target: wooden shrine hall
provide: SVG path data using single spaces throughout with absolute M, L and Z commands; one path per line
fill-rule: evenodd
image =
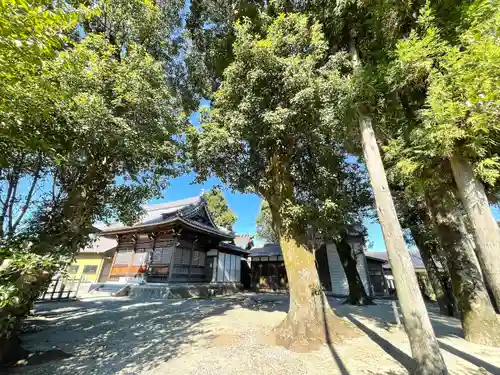
M 101 236 L 117 239 L 117 249 L 111 265 L 108 281 L 130 282 L 132 280 L 142 280 L 148 283 L 241 283 L 241 257 L 247 257 L 248 252 L 232 243 L 234 233 L 217 227 L 208 211 L 205 199 L 201 197 L 196 197 L 178 201 L 148 206 L 144 217 L 137 223 L 131 226 L 116 224 L 102 228 Z

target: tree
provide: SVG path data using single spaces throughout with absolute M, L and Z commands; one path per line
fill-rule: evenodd
M 279 239 L 273 227 L 272 216 L 269 205 L 266 200 L 262 200 L 259 211 L 256 221 L 257 227 L 257 235 L 261 238 L 265 239 L 270 243 L 278 243 Z
M 457 8 L 453 13 L 442 12 L 434 3 L 424 8 L 419 19 L 419 26 L 408 39 L 400 42 L 397 51 L 401 67 L 406 75 L 406 84 L 416 87 L 425 87 L 426 96 L 420 112 L 421 125 L 412 130 L 412 142 L 407 146 L 414 151 L 408 154 L 413 160 L 443 158 L 449 161 L 460 198 L 468 216 L 477 247 L 476 251 L 487 281 L 491 288 L 497 304 L 500 299 L 500 263 L 496 261 L 500 246 L 500 233 L 490 210 L 485 185 L 491 190 L 497 183 L 500 174 L 497 142 L 499 133 L 499 118 L 497 109 L 500 97 L 496 87 L 500 81 L 497 62 L 500 57 L 500 48 L 498 35 L 500 22 L 500 12 L 495 2 L 477 0 Z
M 396 204 L 401 217 L 402 226 L 410 231 L 411 238 L 406 237 L 407 242 L 414 244 L 418 247 L 421 256 L 442 315 L 454 316 L 456 307 L 450 295 L 447 290 L 447 282 L 450 278 L 446 262 L 446 259 L 441 258 L 443 250 L 438 239 L 433 231 L 434 225 L 426 210 L 425 202 L 420 199 L 416 198 L 409 193 L 409 189 L 405 190 L 393 184 L 390 188 L 396 192 Z M 440 270 L 437 263 L 438 261 L 442 269 Z
M 392 113 L 379 107 L 380 102 L 385 103 L 389 97 L 387 87 L 379 75 L 386 69 L 397 39 L 404 35 L 405 29 L 412 21 L 413 4 L 392 2 L 330 2 L 326 4 L 320 1 L 302 2 L 299 10 L 312 12 L 314 18 L 324 25 L 331 50 L 337 52 L 336 56 L 345 60 L 346 51 L 349 57 L 348 63 L 331 75 L 331 94 L 329 114 L 334 127 L 340 128 L 361 148 L 373 191 L 379 220 L 381 225 L 401 308 L 405 323 L 405 328 L 409 338 L 413 357 L 417 364 L 417 373 L 426 374 L 447 374 L 447 370 L 431 325 L 413 268 L 410 255 L 407 250 L 389 187 L 373 124 L 378 121 L 378 130 L 382 130 L 384 123 L 392 120 Z M 379 110 L 384 115 L 376 116 Z
M 310 1 L 300 2 L 278 1 L 270 3 L 225 2 L 221 7 L 217 2 L 208 1 L 197 5 L 194 14 L 195 42 L 200 45 L 205 39 L 206 33 L 200 30 L 200 25 L 211 24 L 208 41 L 217 40 L 216 45 L 206 44 L 214 49 L 202 50 L 201 54 L 211 62 L 210 56 L 224 56 L 225 59 L 218 60 L 218 68 L 228 66 L 236 54 L 217 55 L 218 46 L 231 43 L 235 34 L 232 22 L 246 15 L 252 22 L 255 33 L 267 16 L 272 16 L 281 11 L 297 11 L 309 14 L 314 20 L 322 24 L 327 43 L 325 49 L 335 55 L 330 60 L 332 68 L 329 75 L 330 84 L 325 86 L 324 94 L 330 97 L 330 106 L 321 113 L 326 120 L 331 122 L 334 128 L 350 129 L 360 109 L 365 112 L 360 114 L 361 124 L 369 129 L 372 119 L 367 115 L 366 108 L 377 108 L 378 98 L 385 99 L 371 88 L 383 81 L 373 82 L 374 75 L 377 71 L 377 63 L 381 61 L 387 62 L 389 54 L 394 48 L 396 41 L 407 29 L 415 10 L 411 8 L 413 4 L 385 2 L 366 3 Z M 389 207 L 390 221 L 382 220 L 391 255 L 396 248 L 398 256 L 390 256 L 390 263 L 395 262 L 393 268 L 398 269 L 395 274 L 399 295 L 403 295 L 401 302 L 413 355 L 418 364 L 418 371 L 424 374 L 445 374 L 446 370 L 425 309 L 416 278 L 410 276 L 410 280 L 406 280 L 406 275 L 414 275 L 410 259 L 404 246 L 404 242 L 388 191 L 388 186 L 382 189 L 384 200 L 380 199 L 380 191 L 375 195 L 378 207 L 384 207 L 379 213 L 384 214 Z M 356 68 L 356 74 L 352 75 L 352 64 L 348 61 L 349 41 L 361 52 L 364 64 L 362 69 Z M 354 138 L 351 130 L 342 134 L 337 132 L 336 139 L 345 139 L 347 143 L 359 145 L 359 130 Z M 376 160 L 379 167 L 383 167 L 379 154 L 369 153 L 365 162 Z M 385 176 L 383 169 L 374 170 L 369 166 L 370 177 Z M 371 150 L 378 149 L 373 132 L 362 132 L 371 138 Z M 216 74 L 212 84 L 217 86 L 220 82 L 221 76 Z M 378 188 L 378 181 L 372 181 L 374 187 Z M 209 69 L 214 64 L 204 64 Z M 402 265 L 397 259 L 404 259 Z M 254 14 L 263 15 L 260 19 Z M 272 209 L 273 203 L 269 202 Z
M 454 291 L 456 295 L 465 338 L 469 341 L 482 345 L 499 346 L 500 326 L 496 313 L 493 307 L 483 280 L 483 275 L 477 258 L 474 251 L 474 243 L 467 237 L 468 232 L 455 196 L 449 194 L 442 197 L 427 197 L 427 204 L 429 212 L 436 224 L 436 232 L 441 242 L 450 272 Z M 455 199 L 454 204 L 447 203 L 445 199 Z
M 367 294 L 357 268 L 357 255 L 353 250 L 347 240 L 347 234 L 340 238 L 336 243 L 337 251 L 345 273 L 349 288 L 349 294 L 344 302 L 345 304 L 358 305 L 367 305 L 374 304 L 371 298 L 369 298 Z
M 209 211 L 211 214 L 216 224 L 220 227 L 230 230 L 232 230 L 232 226 L 235 222 L 237 218 L 233 211 L 230 208 L 227 202 L 221 189 L 217 186 L 208 191 L 201 196 L 207 201 Z
M 235 190 L 257 192 L 268 202 L 274 228 L 282 249 L 289 282 L 290 306 L 287 316 L 276 330 L 277 342 L 287 347 L 313 347 L 328 340 L 328 331 L 340 335 L 350 330 L 331 310 L 321 289 L 313 252 L 317 243 L 315 239 L 319 231 L 314 222 L 309 224 L 310 213 L 321 211 L 321 217 L 334 216 L 338 213 L 337 206 L 347 202 L 331 200 L 316 201 L 309 199 L 310 167 L 315 165 L 316 181 L 329 173 L 314 161 L 315 157 L 335 159 L 337 165 L 345 160 L 342 151 L 326 147 L 334 145 L 317 109 L 321 79 L 318 68 L 325 58 L 325 42 L 318 24 L 309 24 L 306 16 L 292 14 L 279 16 L 256 34 L 250 21 L 236 24 L 236 40 L 233 46 L 234 60 L 224 72 L 224 80 L 215 95 L 212 110 L 203 118 L 201 130 L 192 129 L 190 136 L 196 168 L 202 179 L 213 172 L 226 184 Z
M 53 1 L 36 2 L 35 12 L 41 19 L 26 16 L 25 2 L 8 2 L 8 9 L 14 16 L 2 23 L 2 34 L 15 41 L 18 35 L 34 37 L 39 29 L 44 43 L 41 50 L 31 47 L 28 61 L 12 67 L 7 83 L 18 87 L 17 95 L 1 100 L 4 109 L 0 130 L 2 185 L 9 203 L 3 200 L 4 235 L 1 239 L 0 264 L 0 363 L 14 361 L 25 353 L 19 349 L 17 334 L 20 322 L 55 270 L 70 261 L 76 252 L 87 244 L 95 221 L 116 217 L 129 223 L 139 214 L 141 203 L 157 194 L 177 169 L 176 162 L 179 151 L 178 133 L 182 131 L 181 102 L 176 94 L 175 83 L 166 79 L 165 71 L 179 59 L 166 43 L 179 23 L 181 4 L 174 2 L 162 6 L 138 0 L 133 2 L 100 2 L 96 12 L 85 13 L 77 30 L 75 22 L 64 28 L 53 20 L 53 14 L 62 19 L 79 20 L 72 15 L 72 9 L 80 9 L 77 3 L 71 8 Z M 37 197 L 38 204 L 33 204 L 33 197 L 20 201 L 16 192 L 21 180 L 32 181 L 41 173 L 45 174 L 53 189 L 43 189 Z M 25 206 L 29 206 L 30 213 L 15 217 L 17 211 L 22 214 Z M 37 19 L 41 24 L 34 28 L 32 21 Z M 48 54 L 46 45 L 55 47 Z M 59 37 L 60 32 L 65 33 L 62 43 Z
M 465 215 L 457 198 L 457 193 L 452 188 L 452 174 L 448 164 L 439 159 L 426 161 L 426 168 L 418 169 L 405 169 L 408 164 L 404 157 L 404 150 L 398 156 L 402 158 L 395 166 L 391 167 L 391 177 L 404 186 L 404 190 L 399 200 L 402 214 L 405 219 L 405 224 L 414 234 L 415 242 L 423 249 L 432 245 L 431 254 L 434 250 L 450 274 L 453 292 L 457 302 L 456 306 L 459 312 L 466 339 L 479 344 L 498 345 L 497 339 L 490 333 L 498 331 L 498 324 L 494 309 L 489 297 L 478 260 L 474 252 L 474 242 L 468 231 Z

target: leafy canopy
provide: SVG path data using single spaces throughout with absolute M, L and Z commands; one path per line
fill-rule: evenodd
M 256 217 L 257 232 L 257 236 L 265 240 L 270 243 L 279 243 L 279 239 L 273 227 L 272 216 L 269 205 L 266 200 L 262 200 L 257 218 Z
M 216 186 L 209 191 L 203 194 L 202 197 L 207 200 L 208 209 L 214 220 L 216 224 L 220 227 L 230 230 L 232 230 L 232 226 L 236 221 L 237 217 L 236 216 L 229 206 L 227 201 L 220 187 Z
M 399 67 L 406 78 L 403 84 L 426 88 L 425 100 L 417 114 L 420 123 L 410 128 L 410 132 L 398 138 L 391 146 L 390 153 L 404 156 L 398 165 L 407 173 L 412 173 L 426 167 L 429 161 L 438 158 L 447 158 L 457 152 L 469 158 L 476 163 L 476 171 L 482 180 L 494 186 L 500 176 L 500 157 L 498 153 L 498 141 L 500 134 L 500 94 L 498 88 L 500 84 L 500 71 L 497 66 L 500 59 L 500 13 L 497 2 L 478 0 L 459 8 L 462 13 L 455 30 L 460 30 L 454 38 L 450 38 L 448 31 L 439 27 L 443 22 L 443 15 L 437 12 L 429 5 L 423 8 L 419 20 L 419 28 L 413 31 L 408 39 L 399 42 L 397 52 Z
M 358 220 L 358 205 L 352 206 L 352 199 L 357 195 L 345 193 L 358 186 L 362 190 L 363 185 L 355 165 L 347 166 L 346 153 L 332 137 L 331 129 L 321 110 L 325 95 L 329 95 L 328 67 L 324 67 L 327 57 L 327 46 L 319 24 L 310 22 L 307 16 L 296 14 L 281 14 L 261 31 L 261 36 L 252 31 L 254 27 L 249 20 L 237 23 L 235 27 L 234 60 L 224 72 L 224 80 L 216 93 L 212 111 L 204 114 L 201 130 L 192 129 L 190 136 L 196 167 L 202 178 L 214 173 L 232 188 L 242 191 L 256 191 L 270 204 L 274 225 L 277 233 L 302 237 L 308 226 L 324 227 L 324 219 L 334 220 L 341 227 Z

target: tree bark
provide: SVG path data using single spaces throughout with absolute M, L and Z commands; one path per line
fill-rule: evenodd
M 439 306 L 441 315 L 454 316 L 454 312 L 453 303 L 446 292 L 446 286 L 443 282 L 440 271 L 437 266 L 433 258 L 435 252 L 425 240 L 425 236 L 419 228 L 414 227 L 410 228 L 413 238 L 419 250 L 431 284 L 436 297 L 436 300 Z
M 415 373 L 421 375 L 444 375 L 449 373 L 441 353 L 420 291 L 410 255 L 406 247 L 400 224 L 396 212 L 394 204 L 389 188 L 385 170 L 377 143 L 376 137 L 373 128 L 371 118 L 361 105 L 358 109 L 358 120 L 360 128 L 362 149 L 375 199 L 378 218 L 381 224 L 388 255 L 403 316 L 405 329 L 409 339 L 413 357 L 417 366 Z M 349 47 L 354 69 L 361 70 L 361 62 L 356 49 L 354 35 L 351 35 Z
M 341 239 L 336 245 L 339 256 L 341 262 L 348 282 L 349 290 L 349 294 L 344 303 L 354 305 L 370 305 L 374 304 L 371 298 L 367 294 L 357 268 L 357 263 L 355 254 L 353 254 L 351 247 L 345 239 Z
M 493 295 L 497 309 L 500 309 L 500 262 L 497 260 L 500 253 L 500 231 L 490 209 L 488 200 L 482 183 L 476 179 L 470 162 L 465 158 L 456 153 L 450 159 L 454 177 L 459 193 L 462 202 L 465 208 L 471 224 L 472 230 L 476 244 L 476 251 L 485 277 Z
M 428 198 L 428 206 L 436 224 L 436 230 L 442 244 L 453 285 L 453 290 L 458 302 L 458 307 L 464 332 L 465 339 L 476 344 L 492 346 L 500 346 L 500 325 L 485 286 L 479 264 L 476 257 L 472 243 L 467 237 L 467 228 L 461 216 L 461 211 L 456 207 L 445 207 Z
M 382 229 L 390 263 L 403 316 L 405 329 L 409 338 L 412 354 L 417 366 L 416 373 L 423 375 L 443 375 L 448 373 L 423 300 L 409 253 L 407 249 L 389 188 L 386 175 L 373 129 L 371 118 L 359 111 L 359 121 L 364 158 L 366 164 L 375 198 L 377 209 L 377 213 Z
M 315 349 L 323 344 L 337 341 L 343 337 L 354 336 L 355 328 L 336 316 L 330 307 L 321 287 L 313 253 L 289 237 L 282 237 L 280 241 L 288 277 L 290 298 L 289 310 L 287 316 L 276 329 L 276 343 L 290 349 L 301 351 Z

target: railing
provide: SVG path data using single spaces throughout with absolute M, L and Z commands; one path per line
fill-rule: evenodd
M 37 300 L 37 302 L 48 301 L 60 301 L 76 299 L 77 294 L 82 278 L 66 278 L 59 276 L 52 279 L 48 287 L 43 293 Z

